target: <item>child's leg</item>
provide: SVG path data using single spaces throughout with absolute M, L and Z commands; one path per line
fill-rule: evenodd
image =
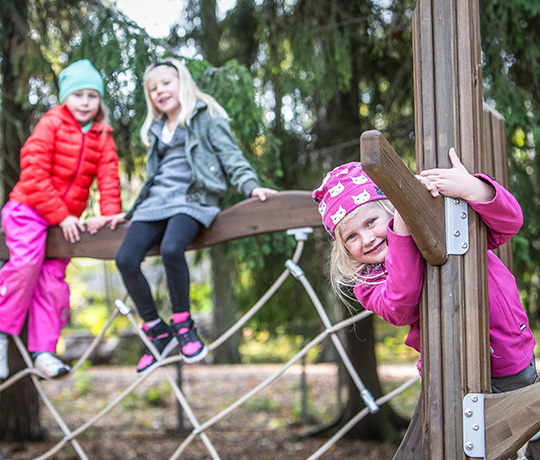
M 177 313 L 189 311 L 190 307 L 190 280 L 189 269 L 185 257 L 185 251 L 200 230 L 201 224 L 197 221 L 189 216 L 183 214 L 179 214 L 169 218 L 160 249 L 163 263 L 165 268 L 170 295 L 173 313 Z
M 150 287 L 140 267 L 148 251 L 157 244 L 162 237 L 167 221 L 163 220 L 155 222 L 132 222 L 116 257 L 116 262 L 129 294 L 135 303 L 138 311 L 144 322 L 143 330 L 163 359 L 178 345 L 169 326 L 161 320 L 155 306 Z M 143 372 L 155 363 L 156 359 L 149 349 L 145 350 L 137 366 L 137 372 Z
M 180 214 L 170 218 L 161 245 L 161 254 L 166 271 L 172 306 L 173 315 L 171 326 L 180 344 L 180 351 L 187 363 L 193 363 L 201 360 L 208 354 L 208 350 L 198 335 L 193 321 L 190 316 L 190 282 L 188 265 L 185 259 L 185 251 L 200 229 L 201 224 L 189 216 Z
M 531 363 L 523 370 L 513 375 L 501 377 L 491 377 L 491 385 L 492 393 L 500 393 L 519 389 L 530 385 L 536 382 L 538 378 L 534 356 L 533 357 Z
M 2 227 L 6 235 L 6 244 L 10 251 L 10 259 L 2 268 L 0 272 L 0 330 L 9 334 L 19 334 L 25 321 L 34 291 L 35 286 L 44 261 L 48 222 L 30 207 L 11 201 L 4 206 L 2 213 Z
M 44 262 L 38 279 L 32 300 L 28 320 L 28 351 L 33 352 L 45 352 L 56 353 L 56 347 L 62 329 L 67 322 L 70 310 L 70 296 L 69 287 L 65 279 L 65 274 L 69 259 L 49 259 Z
M 124 282 L 129 294 L 133 300 L 142 319 L 146 322 L 150 322 L 159 318 L 149 285 L 144 275 L 141 270 L 140 266 L 146 255 L 151 248 L 158 244 L 163 234 L 167 221 L 145 222 L 136 221 L 131 223 L 116 257 L 116 264 L 123 278 Z

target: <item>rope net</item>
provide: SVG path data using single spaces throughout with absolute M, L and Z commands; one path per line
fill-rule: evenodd
M 32 359 L 23 342 L 17 335 L 12 337 L 27 366 L 0 385 L 0 393 L 27 376 L 31 379 L 40 397 L 54 419 L 64 436 L 57 444 L 33 460 L 45 460 L 51 458 L 69 443 L 81 460 L 90 459 L 76 438 L 93 426 L 140 386 L 148 377 L 158 371 L 162 372 L 172 389 L 177 400 L 193 428 L 190 434 L 182 441 L 168 460 L 179 459 L 193 441 L 198 438 L 202 441 L 212 459 L 217 460 L 221 458 L 208 433 L 209 429 L 233 412 L 251 398 L 273 383 L 293 365 L 303 358 L 310 350 L 327 338 L 331 340 L 344 367 L 360 393 L 365 407 L 355 415 L 337 432 L 307 459 L 315 460 L 325 453 L 362 419 L 371 413 L 377 412 L 379 407 L 404 391 L 419 380 L 418 376 L 411 378 L 391 392 L 375 400 L 363 383 L 352 363 L 339 337 L 337 332 L 356 323 L 373 313 L 365 310 L 333 325 L 319 299 L 298 263 L 311 228 L 290 229 L 287 233 L 295 237 L 297 245 L 292 258 L 285 262 L 285 269 L 265 293 L 235 324 L 208 346 L 210 351 L 220 346 L 236 332 L 264 306 L 290 275 L 299 281 L 311 300 L 325 329 L 303 347 L 298 353 L 273 373 L 224 409 L 205 421 L 200 421 L 196 416 L 183 392 L 170 370 L 170 365 L 179 363 L 184 358 L 179 354 L 161 359 L 158 352 L 143 332 L 132 309 L 123 300 L 117 299 L 113 310 L 107 322 L 71 370 L 71 375 L 83 366 L 118 316 L 122 315 L 127 318 L 143 343 L 148 347 L 157 359 L 156 363 L 135 377 L 133 381 L 118 395 L 110 400 L 105 407 L 77 428 L 70 429 L 46 393 L 40 381 L 47 378 L 34 368 Z

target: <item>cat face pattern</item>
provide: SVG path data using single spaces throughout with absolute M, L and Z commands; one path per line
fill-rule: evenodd
M 325 228 L 332 237 L 334 237 L 334 228 L 346 215 L 359 206 L 368 202 L 386 198 L 382 192 L 363 170 L 360 163 L 356 162 L 352 162 L 347 164 L 339 166 L 327 173 L 318 189 L 313 192 L 312 197 L 318 204 L 318 210 L 321 216 Z

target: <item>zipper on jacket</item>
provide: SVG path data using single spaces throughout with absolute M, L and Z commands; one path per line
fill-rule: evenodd
M 79 153 L 77 164 L 71 179 L 69 183 L 66 188 L 66 189 L 61 198 L 63 200 L 64 200 L 68 193 L 76 178 L 78 172 L 80 168 L 82 161 L 83 152 L 85 144 L 85 133 L 82 133 L 82 140 L 81 147 Z

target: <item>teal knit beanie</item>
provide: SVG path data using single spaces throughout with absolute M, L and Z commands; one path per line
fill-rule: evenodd
M 95 90 L 103 97 L 104 86 L 102 77 L 92 64 L 87 58 L 73 63 L 64 69 L 59 76 L 59 93 L 60 103 L 63 103 L 67 96 L 79 90 L 88 89 Z

